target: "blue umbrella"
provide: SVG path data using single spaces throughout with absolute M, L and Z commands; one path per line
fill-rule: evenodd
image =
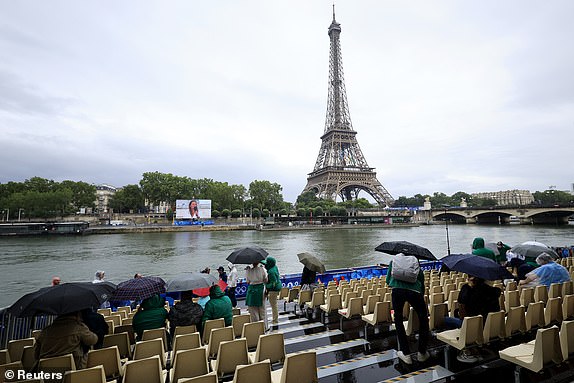
M 515 277 L 505 268 L 491 259 L 471 254 L 453 254 L 444 257 L 441 260 L 445 266 L 452 270 L 461 272 L 486 280 L 510 279 Z

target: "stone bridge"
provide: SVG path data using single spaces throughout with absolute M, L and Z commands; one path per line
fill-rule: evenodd
M 568 224 L 568 217 L 574 215 L 574 206 L 562 207 L 558 206 L 550 207 L 543 207 L 518 206 L 514 207 L 490 207 L 486 208 L 464 207 L 450 207 L 447 209 L 430 209 L 430 216 L 432 220 L 443 221 L 447 219 L 451 222 L 455 223 L 504 224 L 516 223 L 523 224 L 552 224 L 559 225 Z

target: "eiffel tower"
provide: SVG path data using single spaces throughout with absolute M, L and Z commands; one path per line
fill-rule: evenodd
M 340 40 L 341 26 L 335 19 L 335 11 L 333 5 L 333 19 L 328 31 L 330 39 L 330 57 L 328 103 L 324 133 L 321 137 L 322 143 L 313 171 L 308 174 L 307 184 L 302 192 L 313 191 L 319 198 L 336 200 L 337 195 L 344 201 L 354 200 L 358 197 L 358 193 L 362 190 L 370 194 L 380 206 L 389 206 L 395 201 L 390 194 L 377 179 L 375 169 L 369 167 L 356 139 L 357 132 L 353 130 L 348 105 L 344 80 Z

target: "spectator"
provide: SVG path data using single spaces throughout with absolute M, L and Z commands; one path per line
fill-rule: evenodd
M 168 318 L 170 325 L 170 334 L 173 340 L 175 329 L 178 326 L 185 326 L 196 325 L 200 329 L 202 318 L 204 312 L 201 306 L 193 301 L 193 295 L 192 291 L 186 291 L 181 293 L 181 300 L 174 305 L 170 310 L 168 314 Z
M 453 328 L 460 328 L 465 317 L 471 316 L 482 315 L 484 322 L 489 312 L 495 312 L 500 310 L 499 299 L 502 291 L 498 288 L 487 285 L 484 280 L 473 276 L 469 276 L 468 283 L 463 285 L 460 291 L 458 299 L 459 307 L 455 313 L 455 317 L 445 317 L 445 326 Z M 472 363 L 476 362 L 478 358 L 467 351 L 462 350 L 457 357 L 457 360 L 467 363 Z
M 278 314 L 277 299 L 282 287 L 278 270 L 275 258 L 269 256 L 264 260 L 262 261 L 267 271 L 268 281 L 265 285 L 266 290 L 266 294 L 269 300 L 272 310 L 272 325 L 278 325 Z
M 227 284 L 228 278 L 228 277 L 223 266 L 219 266 L 217 270 L 219 274 L 219 279 L 221 280 Z
M 132 326 L 137 336 L 137 340 L 141 340 L 143 333 L 143 331 L 148 329 L 165 328 L 168 313 L 164 307 L 166 299 L 157 294 L 153 296 L 143 300 L 133 318 Z
M 248 285 L 246 299 L 245 303 L 250 314 L 251 322 L 255 322 L 263 320 L 265 323 L 265 328 L 267 328 L 267 320 L 264 297 L 264 284 L 267 283 L 268 278 L 266 269 L 259 264 L 259 262 L 256 262 L 246 269 L 246 278 Z
M 498 255 L 495 255 L 495 260 L 501 264 L 504 264 L 507 260 L 506 255 L 507 251 L 511 249 L 511 247 L 505 244 L 501 241 L 498 241 L 497 244 Z
M 105 274 L 105 272 L 103 271 L 96 271 L 95 275 L 95 279 L 91 282 L 94 283 L 99 283 L 104 282 Z
M 427 350 L 429 335 L 429 323 L 427 306 L 424 300 L 424 291 L 425 287 L 423 270 L 419 269 L 417 280 L 413 283 L 402 281 L 392 277 L 392 260 L 389 265 L 386 279 L 387 283 L 392 289 L 392 307 L 396 308 L 394 311 L 394 317 L 399 349 L 397 356 L 406 364 L 412 364 L 412 359 L 410 355 L 410 349 L 406 333 L 403 322 L 403 309 L 405 302 L 409 303 L 417 313 L 419 320 L 419 338 L 417 358 L 419 362 L 425 362 L 430 356 Z
M 301 277 L 300 285 L 302 290 L 307 290 L 305 289 L 313 290 L 316 285 L 316 271 L 314 271 L 304 266 Z
M 472 246 L 472 254 L 480 256 L 496 261 L 494 252 L 491 250 L 487 248 L 485 248 L 485 244 L 484 239 L 480 237 L 476 237 L 473 241 Z
M 59 285 L 61 282 L 61 278 L 59 276 L 55 276 L 52 278 L 51 285 L 54 286 Z
M 46 358 L 72 354 L 76 365 L 77 369 L 85 368 L 87 360 L 87 353 L 84 348 L 97 344 L 98 336 L 89 330 L 89 328 L 82 321 L 80 312 L 72 312 L 74 313 L 65 314 L 57 317 L 52 324 L 45 328 L 40 334 L 34 345 L 35 358 L 37 362 L 42 358 Z
M 227 294 L 230 298 L 233 307 L 237 307 L 237 301 L 235 292 L 237 285 L 238 278 L 238 274 L 237 269 L 234 264 L 230 263 L 228 263 L 229 274 L 228 275 L 228 286 L 226 292 Z
M 94 344 L 94 349 L 102 348 L 103 344 L 104 336 L 108 334 L 109 328 L 103 315 L 100 314 L 91 309 L 86 309 L 81 311 L 82 319 L 84 323 L 89 329 L 92 332 L 97 335 L 98 339 L 95 345 Z M 85 348 L 85 352 L 89 352 L 89 348 Z
M 546 253 L 541 253 L 536 259 L 536 263 L 540 266 L 527 274 L 525 279 L 519 282 L 520 285 L 524 285 L 536 283 L 549 287 L 553 283 L 561 283 L 566 281 L 570 281 L 570 276 L 568 270 L 563 266 L 553 261 L 552 256 Z
M 204 324 L 208 320 L 223 318 L 225 321 L 225 326 L 230 326 L 232 323 L 233 314 L 232 311 L 232 306 L 230 298 L 226 296 L 218 285 L 214 285 L 210 287 L 210 300 L 206 304 L 202 319 L 202 329 Z
M 134 276 L 135 279 L 140 278 L 141 278 L 144 276 L 140 273 L 136 273 Z

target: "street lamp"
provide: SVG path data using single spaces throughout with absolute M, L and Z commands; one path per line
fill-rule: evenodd
M 18 222 L 20 222 L 21 218 L 21 212 L 25 210 L 26 209 L 20 208 L 19 207 L 18 214 Z
M 451 254 L 450 249 L 449 232 L 448 227 L 448 222 L 447 211 L 450 206 L 451 205 L 445 204 L 441 205 L 443 206 L 445 214 L 445 226 L 446 232 L 447 250 L 447 255 L 449 255 Z

